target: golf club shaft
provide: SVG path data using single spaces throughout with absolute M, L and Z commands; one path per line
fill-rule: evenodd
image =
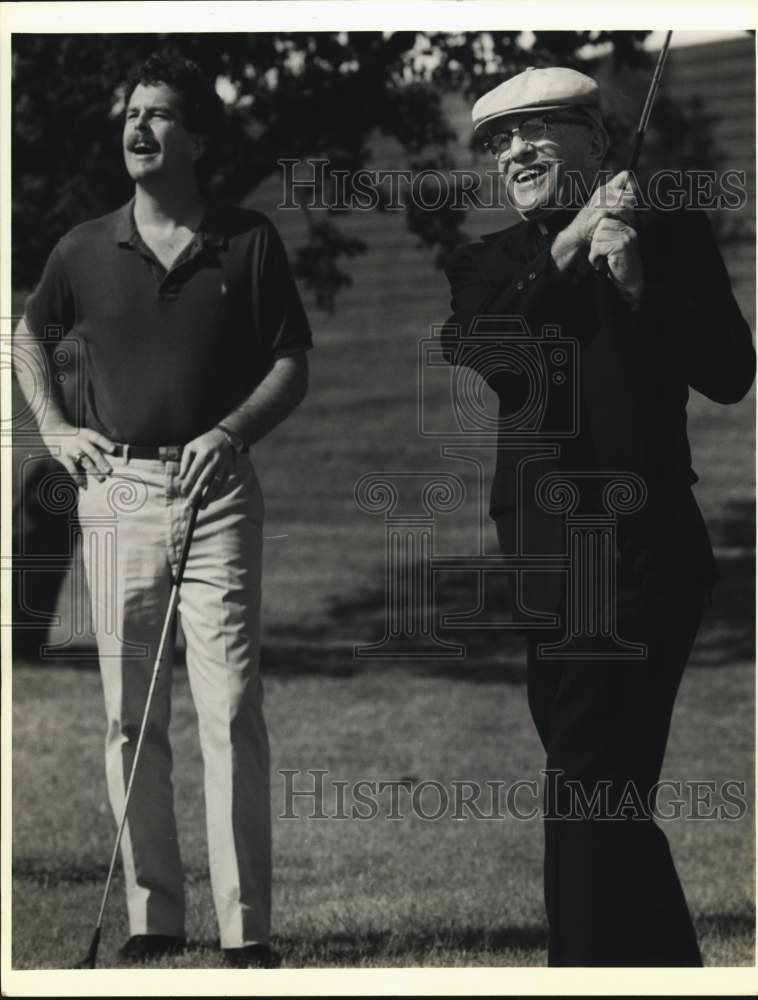
M 175 614 L 179 599 L 179 592 L 200 504 L 202 497 L 198 497 L 192 502 L 188 524 L 185 534 L 176 575 L 170 594 L 169 601 L 150 682 L 124 800 L 122 815 L 110 860 L 109 868 L 91 945 L 85 962 L 90 968 L 94 968 L 105 909 L 107 903 L 120 845 L 127 819 L 129 803 L 141 750 L 149 719 L 154 693 L 156 688 L 165 647 Z
M 640 119 L 635 135 L 632 152 L 626 169 L 630 175 L 624 185 L 625 190 L 629 185 L 634 192 L 635 182 L 633 174 L 640 157 L 645 136 L 654 103 L 660 84 L 664 64 L 673 32 L 669 30 L 659 53 L 651 82 L 647 92 Z M 607 258 L 603 258 L 597 272 L 610 279 L 611 275 Z
M 669 30 L 659 53 L 653 76 L 647 94 L 636 133 L 631 157 L 627 168 L 630 172 L 635 169 L 640 156 L 645 135 L 651 115 L 654 102 L 660 85 L 663 68 L 673 32 Z

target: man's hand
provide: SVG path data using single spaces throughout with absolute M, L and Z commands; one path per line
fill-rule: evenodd
M 53 455 L 59 450 L 57 457 L 75 481 L 79 487 L 87 489 L 87 475 L 94 475 L 100 483 L 111 473 L 112 468 L 104 455 L 113 453 L 115 444 L 96 431 L 86 428 L 76 428 L 70 425 L 60 425 L 54 432 L 46 431 L 42 437 L 47 448 Z
M 182 492 L 191 500 L 204 493 L 203 506 L 219 492 L 236 463 L 237 454 L 231 442 L 224 432 L 217 427 L 194 439 L 184 446 L 179 473 L 179 479 Z
M 628 171 L 622 171 L 611 179 L 606 185 L 599 186 L 593 193 L 587 203 L 581 208 L 568 226 L 558 234 L 553 243 L 551 253 L 555 263 L 560 271 L 566 271 L 576 263 L 587 262 L 583 252 L 589 251 L 596 229 L 603 220 L 618 220 L 632 226 L 634 220 L 633 211 L 636 201 Z
M 632 308 L 637 308 L 642 300 L 644 285 L 643 269 L 638 247 L 636 231 L 623 221 L 613 218 L 603 218 L 595 229 L 590 247 L 589 262 L 597 270 L 603 270 L 606 260 L 610 278 L 622 296 Z
M 629 171 L 622 171 L 611 179 L 607 184 L 599 186 L 593 193 L 587 203 L 580 210 L 567 228 L 578 241 L 588 247 L 591 245 L 597 227 L 604 219 L 616 219 L 632 225 L 634 220 L 633 211 L 636 204 L 636 198 L 629 177 Z

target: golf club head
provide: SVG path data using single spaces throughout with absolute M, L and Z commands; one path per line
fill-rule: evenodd
M 85 957 L 73 967 L 76 969 L 94 969 L 96 966 L 96 961 L 99 943 L 101 928 L 96 926 L 90 945 L 89 949 Z

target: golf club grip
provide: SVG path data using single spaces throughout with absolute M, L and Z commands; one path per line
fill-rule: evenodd
M 176 576 L 175 585 L 180 584 L 183 578 L 191 542 L 194 531 L 199 510 L 203 497 L 202 493 L 193 499 L 190 508 L 190 514 L 186 531 L 185 533 Z

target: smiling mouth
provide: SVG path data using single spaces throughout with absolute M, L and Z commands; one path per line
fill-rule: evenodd
M 513 183 L 518 186 L 522 186 L 530 185 L 535 183 L 549 171 L 550 164 L 543 162 L 531 165 L 527 167 L 520 168 L 512 174 Z
M 153 155 L 159 151 L 159 147 L 143 140 L 138 140 L 130 145 L 130 151 L 136 155 L 140 156 L 149 155 Z

